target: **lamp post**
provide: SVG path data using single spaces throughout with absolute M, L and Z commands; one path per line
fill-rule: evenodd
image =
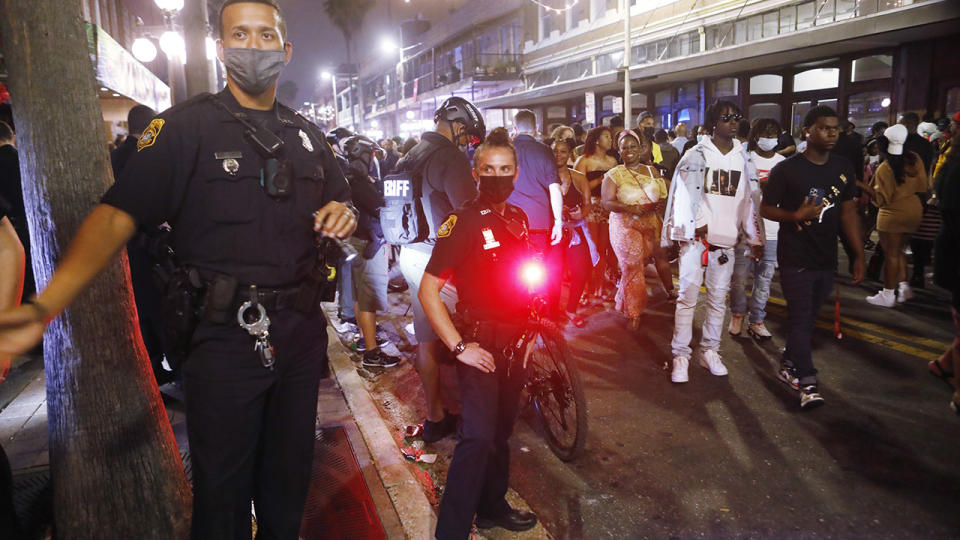
M 339 105 L 337 93 L 336 76 L 330 71 L 325 70 L 321 72 L 321 80 L 331 80 L 331 85 L 333 100 L 333 114 L 334 124 L 338 125 L 339 123 L 338 119 L 339 113 Z
M 183 7 L 183 0 L 153 0 L 163 14 L 165 30 L 159 39 L 160 49 L 166 54 L 167 64 L 168 82 L 170 86 L 172 103 L 177 103 L 185 99 L 186 85 L 183 65 L 186 56 L 184 39 L 176 30 L 176 26 L 173 19 Z
M 632 92 L 630 77 L 631 49 L 630 42 L 630 0 L 621 0 L 624 17 L 624 54 L 623 61 L 624 83 L 624 99 L 623 101 L 625 125 L 629 127 L 632 120 L 632 106 L 631 102 Z

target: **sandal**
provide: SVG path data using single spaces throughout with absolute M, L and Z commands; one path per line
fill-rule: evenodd
M 940 379 L 952 389 L 955 388 L 951 382 L 955 375 L 953 372 L 945 370 L 941 365 L 939 360 L 935 360 L 928 362 L 927 367 L 930 374 Z M 953 346 L 951 349 L 945 352 L 941 360 L 948 355 L 955 352 Z

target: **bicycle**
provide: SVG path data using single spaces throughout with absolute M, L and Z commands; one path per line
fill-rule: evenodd
M 527 379 L 523 386 L 524 404 L 520 409 L 520 415 L 532 406 L 541 429 L 552 452 L 562 461 L 569 462 L 576 458 L 583 450 L 588 429 L 586 401 L 579 372 L 574 359 L 558 325 L 543 315 L 547 304 L 541 296 L 534 296 L 530 304 L 530 314 L 519 337 L 505 352 L 511 359 L 528 355 L 526 375 Z M 533 291 L 545 279 L 545 271 L 539 260 L 525 263 L 520 276 Z

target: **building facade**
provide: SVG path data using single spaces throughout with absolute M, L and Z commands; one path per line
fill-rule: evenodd
M 630 122 L 642 111 L 653 112 L 660 126 L 701 123 L 707 105 L 720 97 L 738 103 L 748 118 L 773 117 L 796 135 L 805 112 L 818 104 L 831 105 L 865 132 L 874 121 L 892 121 L 905 110 L 936 117 L 960 109 L 960 57 L 951 53 L 960 47 L 960 3 L 953 0 L 630 0 L 629 75 L 632 87 Z M 532 108 L 545 127 L 555 123 L 601 124 L 622 111 L 624 60 L 623 0 L 581 0 L 557 4 L 561 9 L 548 9 L 550 2 L 505 1 L 467 4 L 445 20 L 438 21 L 410 48 L 400 70 L 388 65 L 368 65 L 364 118 L 375 121 L 385 134 L 400 134 L 426 124 L 435 104 L 448 95 L 463 95 L 483 108 L 491 126 L 505 124 L 516 108 Z M 495 54 L 500 77 L 488 81 L 483 54 Z M 403 100 L 390 99 L 390 86 L 397 74 L 403 74 Z M 391 112 L 402 121 L 389 124 Z M 590 92 L 596 106 L 587 107 Z

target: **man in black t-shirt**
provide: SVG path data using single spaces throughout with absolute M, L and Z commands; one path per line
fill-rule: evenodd
M 836 113 L 826 105 L 810 109 L 804 120 L 803 127 L 808 145 L 806 150 L 775 166 L 771 172 L 762 202 L 761 213 L 765 218 L 782 223 L 778 238 L 778 260 L 781 270 L 781 283 L 788 310 L 788 332 L 787 343 L 778 377 L 795 389 L 800 389 L 802 409 L 811 409 L 825 401 L 818 391 L 816 374 L 811 355 L 811 336 L 816 316 L 822 304 L 834 288 L 834 276 L 837 266 L 837 240 L 840 227 L 854 248 L 854 283 L 860 283 L 864 274 L 863 252 L 854 198 L 856 188 L 854 171 L 848 160 L 830 153 L 838 139 L 839 125 Z

